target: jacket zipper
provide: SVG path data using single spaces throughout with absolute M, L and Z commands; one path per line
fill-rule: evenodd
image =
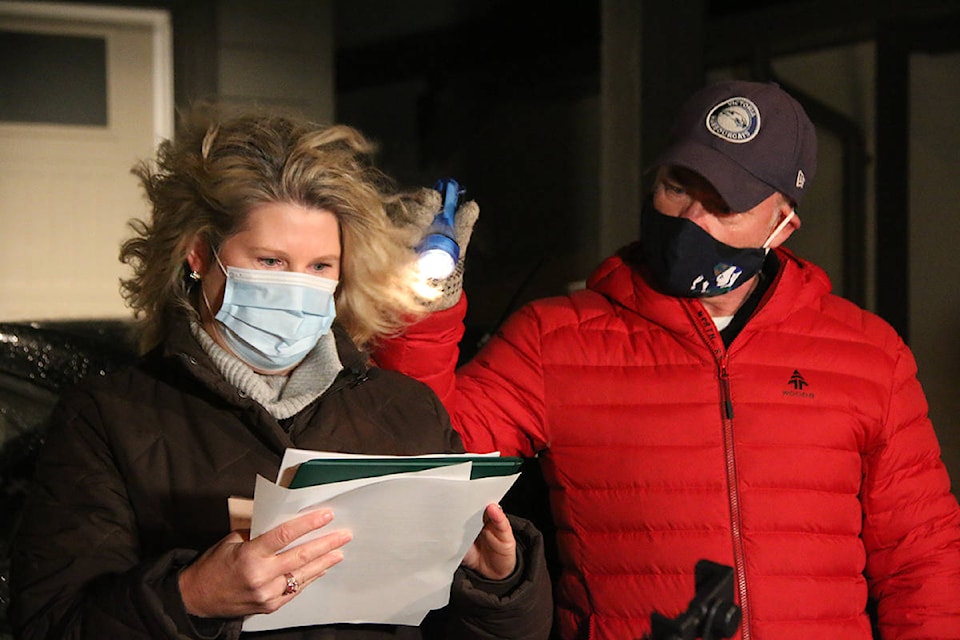
M 742 615 L 741 630 L 741 640 L 751 640 L 748 595 L 745 572 L 740 508 L 733 429 L 734 409 L 730 389 L 728 367 L 728 352 L 714 323 L 701 304 L 687 306 L 698 332 L 713 355 L 718 367 L 718 379 L 721 396 L 721 410 L 730 517 L 732 546 L 737 594 Z
M 733 422 L 734 414 L 729 382 L 726 352 L 719 361 L 719 377 L 723 418 L 724 445 L 731 523 L 731 530 L 737 592 L 742 614 L 741 633 L 742 640 L 750 640 L 751 636 L 749 622 L 749 607 L 745 574 L 745 566 L 742 540 L 741 517 L 737 477 L 736 460 L 734 452 Z

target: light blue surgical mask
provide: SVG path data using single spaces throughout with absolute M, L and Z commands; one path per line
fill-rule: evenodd
M 235 355 L 255 369 L 265 372 L 279 372 L 289 369 L 301 362 L 323 336 L 329 332 L 336 314 L 334 294 L 339 281 L 303 273 L 245 269 L 233 267 L 224 267 L 216 257 L 227 278 L 223 301 L 215 317 L 219 323 L 221 336 Z

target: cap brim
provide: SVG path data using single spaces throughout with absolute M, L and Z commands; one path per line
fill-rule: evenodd
M 687 168 L 703 176 L 717 191 L 733 212 L 742 212 L 751 209 L 777 191 L 774 187 L 760 180 L 724 154 L 709 146 L 695 142 L 676 143 L 666 150 L 657 160 L 656 166 L 671 165 Z

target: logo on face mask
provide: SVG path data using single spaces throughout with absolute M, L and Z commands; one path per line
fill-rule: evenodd
M 689 290 L 699 296 L 707 295 L 708 292 L 715 289 L 729 290 L 735 289 L 737 281 L 744 271 L 739 266 L 722 263 L 715 266 L 713 270 L 714 276 L 712 281 L 702 275 L 697 275 Z

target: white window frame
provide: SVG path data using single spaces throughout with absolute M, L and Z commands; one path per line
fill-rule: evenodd
M 151 66 L 153 70 L 154 104 L 153 134 L 156 142 L 172 138 L 174 129 L 173 51 L 171 19 L 167 11 L 156 9 L 129 8 L 79 4 L 35 2 L 24 2 L 0 0 L 0 15 L 26 18 L 51 19 L 73 22 L 88 22 L 138 26 L 149 28 L 152 34 L 154 57 Z

